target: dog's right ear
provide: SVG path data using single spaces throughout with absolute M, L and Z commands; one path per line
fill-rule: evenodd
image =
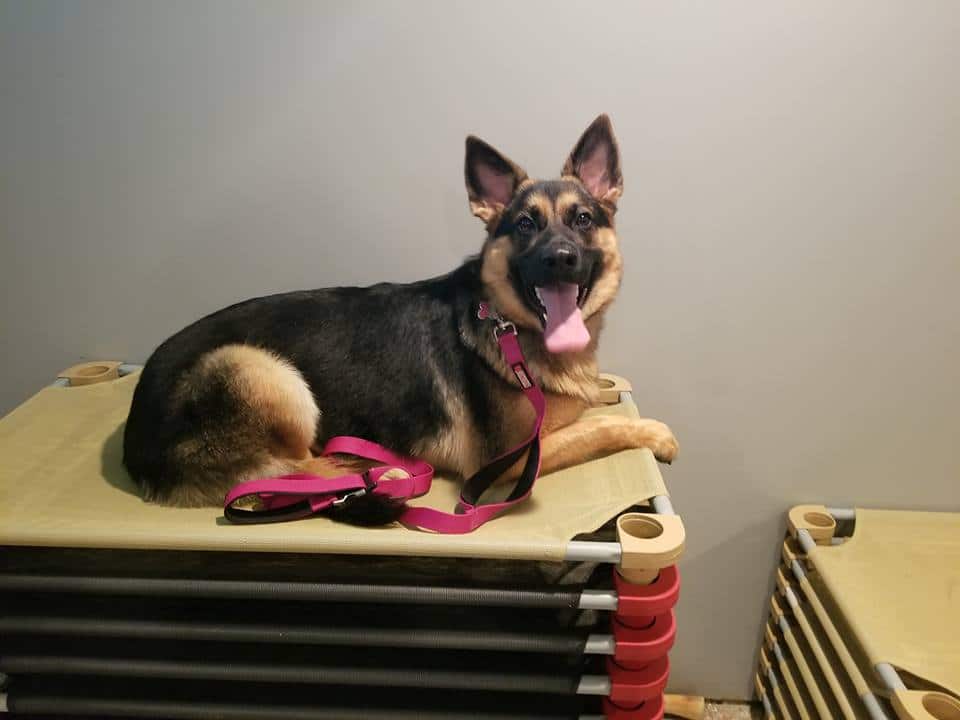
M 623 179 L 620 167 L 619 151 L 609 117 L 604 114 L 596 118 L 582 135 L 564 165 L 562 176 L 576 176 L 592 196 L 615 213 L 617 201 L 623 192 Z
M 466 141 L 465 178 L 471 212 L 489 225 L 509 203 L 519 186 L 527 177 L 525 171 L 485 142 L 474 136 L 469 136 Z

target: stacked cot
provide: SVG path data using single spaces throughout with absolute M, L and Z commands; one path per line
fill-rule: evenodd
M 781 559 L 760 651 L 755 686 L 767 717 L 788 720 L 857 720 L 960 720 L 960 514 L 839 509 L 804 504 L 787 513 L 788 536 L 781 549 Z
M 0 422 L 0 671 L 6 676 L 2 707 L 17 716 L 336 719 L 467 718 L 483 719 L 612 718 L 647 720 L 662 718 L 680 581 L 675 564 L 683 549 L 684 525 L 673 511 L 655 461 L 648 451 L 629 451 L 543 478 L 529 504 L 465 536 L 443 536 L 401 528 L 363 529 L 320 518 L 277 525 L 236 526 L 225 523 L 216 508 L 172 509 L 142 503 L 120 464 L 122 426 L 136 379 L 136 368 L 104 362 L 73 369 Z M 600 413 L 637 413 L 625 381 L 606 376 Z M 457 485 L 438 479 L 426 502 L 452 508 Z

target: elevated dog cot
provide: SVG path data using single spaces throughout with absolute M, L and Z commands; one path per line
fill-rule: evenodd
M 828 508 L 809 504 L 793 508 L 788 515 L 788 529 L 760 652 L 756 688 L 768 717 L 781 718 L 940 720 L 960 720 L 960 514 Z
M 113 362 L 75 367 L 0 421 L 0 547 L 0 670 L 6 677 L 4 709 L 19 715 L 200 718 L 662 718 L 680 581 L 674 564 L 683 550 L 684 528 L 672 508 L 656 462 L 647 450 L 627 451 L 542 478 L 530 502 L 467 535 L 439 535 L 400 528 L 357 528 L 322 518 L 267 525 L 231 525 L 216 508 L 174 509 L 143 503 L 121 465 L 122 430 L 138 369 Z M 628 384 L 618 377 L 602 377 L 602 405 L 588 412 L 637 415 Z M 456 504 L 457 484 L 438 478 L 422 504 L 447 509 Z M 674 711 L 695 718 L 703 704 L 672 697 Z

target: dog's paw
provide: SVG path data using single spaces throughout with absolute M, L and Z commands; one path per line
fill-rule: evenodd
M 673 462 L 679 451 L 679 444 L 671 429 L 664 423 L 654 420 L 645 421 L 643 446 L 649 448 L 659 462 L 669 464 Z

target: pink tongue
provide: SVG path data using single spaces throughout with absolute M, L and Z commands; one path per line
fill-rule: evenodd
M 545 344 L 549 352 L 558 353 L 583 350 L 590 342 L 590 335 L 584 324 L 581 311 L 577 304 L 579 288 L 577 284 L 562 283 L 554 286 L 538 288 L 540 296 L 546 310 Z

